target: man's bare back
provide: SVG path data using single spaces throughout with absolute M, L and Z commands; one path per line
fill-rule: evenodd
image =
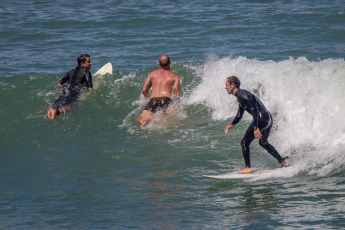
M 162 55 L 159 60 L 159 65 L 161 68 L 150 73 L 144 85 L 142 92 L 145 97 L 148 97 L 150 88 L 152 87 L 152 92 L 150 97 L 150 101 L 143 112 L 137 120 L 141 123 L 141 126 L 143 126 L 148 122 L 155 111 L 157 107 L 163 108 L 169 106 L 171 99 L 170 99 L 173 89 L 176 96 L 180 96 L 180 78 L 170 70 L 170 58 L 166 55 Z
M 160 69 L 153 71 L 148 77 L 146 81 L 143 89 L 143 93 L 146 98 L 148 95 L 148 91 L 152 86 L 152 90 L 151 97 L 149 98 L 160 97 L 171 97 L 172 91 L 174 88 L 174 92 L 176 96 L 180 96 L 179 82 L 180 84 L 180 78 L 175 74 L 169 70 L 161 69 Z

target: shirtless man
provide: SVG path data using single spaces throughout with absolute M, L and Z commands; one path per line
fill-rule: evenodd
M 273 120 L 271 115 L 259 99 L 253 94 L 247 91 L 240 88 L 240 80 L 236 76 L 232 76 L 227 78 L 225 88 L 228 93 L 234 95 L 237 99 L 239 105 L 238 112 L 231 124 L 226 127 L 225 131 L 226 135 L 241 119 L 245 111 L 246 111 L 253 116 L 253 122 L 248 128 L 241 142 L 242 151 L 245 162 L 245 168 L 237 173 L 240 174 L 251 173 L 250 154 L 250 150 L 249 146 L 254 139 L 259 139 L 259 145 L 262 147 L 280 163 L 282 167 L 286 167 L 287 165 L 285 161 L 288 157 L 281 157 L 277 151 L 267 140 L 269 136 L 271 129 L 273 125 Z
M 140 122 L 142 127 L 146 125 L 146 124 L 154 113 L 159 107 L 165 111 L 170 104 L 172 92 L 174 89 L 174 93 L 177 97 L 180 96 L 180 78 L 170 70 L 170 66 L 171 62 L 169 57 L 166 55 L 162 55 L 159 59 L 159 65 L 161 68 L 150 73 L 144 85 L 142 92 L 146 98 L 149 94 L 149 90 L 152 86 L 152 91 L 149 103 L 145 107 L 144 111 L 137 120 Z

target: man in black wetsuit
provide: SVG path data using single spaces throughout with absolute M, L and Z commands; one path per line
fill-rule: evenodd
M 255 138 L 259 139 L 259 143 L 261 147 L 268 151 L 283 167 L 287 167 L 285 160 L 288 157 L 282 158 L 277 151 L 267 140 L 269 136 L 271 129 L 273 125 L 273 120 L 271 115 L 259 99 L 253 94 L 245 90 L 240 89 L 240 80 L 236 76 L 232 76 L 227 78 L 226 83 L 226 88 L 228 94 L 232 94 L 237 97 L 237 100 L 239 105 L 238 112 L 231 124 L 226 127 L 225 131 L 226 135 L 241 119 L 245 110 L 253 116 L 253 121 L 247 130 L 241 142 L 242 150 L 245 162 L 245 168 L 237 173 L 241 174 L 246 173 L 251 173 L 250 152 L 249 145 Z
M 90 71 L 91 67 L 91 60 L 89 54 L 84 54 L 79 56 L 77 60 L 79 65 L 74 69 L 70 70 L 65 76 L 63 76 L 59 82 L 58 87 L 62 87 L 64 83 L 68 81 L 68 87 L 63 90 L 63 92 L 48 111 L 48 117 L 52 120 L 60 113 L 65 111 L 71 108 L 73 102 L 77 100 L 82 88 L 86 85 L 90 92 L 93 88 L 92 81 L 92 76 Z

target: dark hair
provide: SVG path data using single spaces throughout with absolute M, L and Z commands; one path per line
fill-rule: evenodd
M 231 85 L 232 82 L 234 84 L 236 88 L 240 88 L 240 84 L 241 84 L 240 80 L 235 76 L 231 76 L 227 78 L 227 79 Z
M 81 63 L 85 63 L 86 62 L 86 58 L 91 56 L 87 55 L 89 54 L 83 54 L 81 55 L 77 58 L 78 64 L 79 67 L 81 64 Z

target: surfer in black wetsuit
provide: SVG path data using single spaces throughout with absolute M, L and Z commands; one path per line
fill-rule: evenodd
M 71 108 L 73 102 L 77 100 L 82 88 L 86 85 L 90 92 L 93 88 L 92 81 L 92 76 L 90 71 L 92 63 L 89 54 L 84 54 L 79 56 L 77 60 L 79 65 L 74 69 L 70 70 L 65 76 L 63 76 L 59 82 L 58 87 L 62 87 L 65 82 L 68 82 L 68 86 L 63 90 L 63 92 L 53 104 L 51 108 L 48 111 L 48 117 L 52 120 L 60 113 L 65 111 Z
M 245 168 L 237 173 L 239 174 L 246 173 L 251 173 L 250 154 L 250 150 L 249 145 L 255 138 L 259 139 L 259 143 L 261 147 L 268 151 L 283 167 L 287 166 L 285 161 L 286 157 L 282 158 L 277 151 L 267 140 L 269 136 L 271 129 L 273 125 L 273 120 L 271 115 L 259 99 L 253 94 L 245 90 L 240 89 L 240 80 L 236 76 L 232 76 L 227 78 L 226 83 L 226 89 L 229 94 L 232 94 L 237 97 L 237 100 L 239 104 L 238 112 L 231 124 L 226 127 L 225 133 L 228 133 L 241 119 L 245 110 L 253 116 L 253 121 L 246 131 L 245 135 L 241 141 L 241 145 L 244 158 L 245 162 Z

